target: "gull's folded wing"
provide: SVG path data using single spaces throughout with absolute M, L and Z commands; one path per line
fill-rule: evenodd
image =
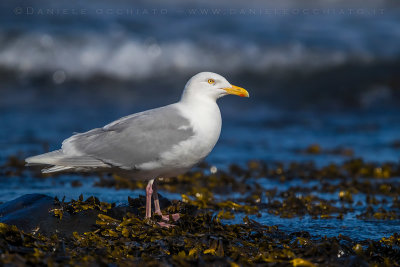
M 177 144 L 190 138 L 194 133 L 189 121 L 180 112 L 173 104 L 165 107 L 155 109 L 131 115 L 120 119 L 102 128 L 98 128 L 84 133 L 77 134 L 65 140 L 60 150 L 33 157 L 27 159 L 28 164 L 41 164 L 56 165 L 55 172 L 61 167 L 68 169 L 76 167 L 86 167 L 91 168 L 116 166 L 125 169 L 135 169 L 137 165 L 144 163 L 153 161 L 158 159 L 162 153 L 167 151 Z

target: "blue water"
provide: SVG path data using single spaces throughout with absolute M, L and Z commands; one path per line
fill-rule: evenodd
M 62 141 L 74 132 L 81 132 L 100 126 L 125 115 L 177 101 L 188 78 L 197 72 L 206 70 L 219 72 L 234 84 L 244 87 L 250 92 L 251 99 L 227 97 L 219 101 L 223 119 L 223 128 L 219 142 L 207 159 L 208 163 L 224 170 L 232 163 L 244 165 L 251 159 L 282 163 L 314 161 L 317 167 L 334 162 L 339 163 L 354 157 L 373 162 L 399 162 L 400 149 L 392 144 L 400 140 L 400 96 L 399 92 L 400 40 L 400 9 L 396 3 L 385 1 L 378 4 L 352 1 L 345 5 L 334 2 L 329 4 L 287 1 L 267 5 L 239 1 L 217 4 L 212 1 L 190 5 L 177 1 L 142 3 L 94 1 L 72 4 L 67 1 L 59 1 L 56 7 L 50 0 L 18 2 L 3 1 L 0 5 L 0 164 L 4 163 L 10 155 L 28 156 L 59 148 Z M 105 201 L 126 203 L 128 196 L 135 197 L 144 192 L 93 187 L 97 178 L 66 175 L 57 178 L 38 179 L 29 177 L 0 177 L 0 201 L 7 201 L 28 193 L 42 193 L 67 199 L 76 198 L 82 193 L 86 196 L 94 195 Z M 316 220 L 309 218 L 284 219 L 263 213 L 261 218 L 253 217 L 262 223 L 278 225 L 285 231 L 307 230 L 316 235 L 334 236 L 343 233 L 359 239 L 376 238 L 399 231 L 398 221 L 363 221 L 355 218 L 356 213 L 349 214 L 342 220 Z M 354 150 L 353 157 L 330 154 L 309 155 L 299 152 L 312 144 L 319 144 L 324 151 L 340 147 Z M 265 177 L 261 182 L 265 188 L 286 188 L 297 184 L 279 184 Z M 309 7 L 319 10 L 319 14 L 294 14 Z M 251 14 L 251 9 L 275 10 L 273 14 Z M 222 13 L 205 15 L 199 12 L 216 8 Z M 80 180 L 84 184 L 76 189 L 70 186 L 73 180 Z M 161 193 L 170 199 L 180 199 L 180 194 Z M 369 14 L 349 14 L 351 7 Z M 153 7 L 158 13 L 154 15 L 143 13 Z M 126 14 L 132 9 L 142 14 Z M 320 193 L 321 198 L 336 197 Z M 56 14 L 64 7 L 66 14 Z M 240 222 L 242 217 L 238 216 L 234 222 Z M 290 14 L 281 14 L 285 8 Z M 246 14 L 237 14 L 244 8 Z M 71 14 L 86 11 L 84 15 Z

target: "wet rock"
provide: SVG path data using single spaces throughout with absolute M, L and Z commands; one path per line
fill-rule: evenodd
M 0 222 L 5 223 L 11 225 L 16 225 L 20 229 L 24 231 L 31 232 L 35 230 L 44 221 L 48 220 L 49 216 L 49 210 L 53 208 L 54 200 L 53 198 L 45 195 L 39 194 L 28 194 L 11 201 L 4 203 L 0 205 Z
M 95 207 L 96 202 L 100 203 L 98 199 L 92 197 L 84 201 L 81 199 L 74 202 L 76 211 L 70 207 L 66 206 L 61 202 L 49 196 L 41 194 L 28 194 L 0 205 L 0 222 L 9 225 L 14 225 L 19 229 L 27 233 L 40 233 L 49 236 L 56 234 L 63 236 L 70 236 L 73 232 L 82 233 L 92 231 L 99 214 L 106 214 L 120 220 L 128 213 L 139 215 L 140 211 L 145 203 L 145 198 L 142 196 L 136 199 L 130 199 L 129 205 L 121 206 L 115 206 L 109 204 L 110 209 L 102 210 Z M 160 195 L 160 205 L 163 209 L 171 204 L 169 200 Z

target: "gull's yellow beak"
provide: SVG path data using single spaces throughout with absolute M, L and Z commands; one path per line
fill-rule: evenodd
M 231 86 L 233 87 L 223 88 L 228 94 L 237 95 L 243 97 L 249 97 L 249 93 L 243 88 L 233 85 Z

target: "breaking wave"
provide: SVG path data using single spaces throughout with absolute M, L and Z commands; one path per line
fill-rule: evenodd
M 216 44 L 198 43 L 188 40 L 179 40 L 160 42 L 123 37 L 104 36 L 97 34 L 87 34 L 83 36 L 53 36 L 41 33 L 26 33 L 8 39 L 5 34 L 0 35 L 0 68 L 17 72 L 24 76 L 62 73 L 70 79 L 88 79 L 94 76 L 99 75 L 125 80 L 147 79 L 156 76 L 174 72 L 184 74 L 202 70 L 210 70 L 218 72 L 230 73 L 247 72 L 261 73 L 273 70 L 278 71 L 292 70 L 309 71 L 336 66 L 352 62 L 371 62 L 380 56 L 371 52 L 355 53 L 336 49 L 317 49 L 307 48 L 299 43 L 276 46 L 263 46 L 252 43 L 243 43 L 232 40 L 220 40 Z

